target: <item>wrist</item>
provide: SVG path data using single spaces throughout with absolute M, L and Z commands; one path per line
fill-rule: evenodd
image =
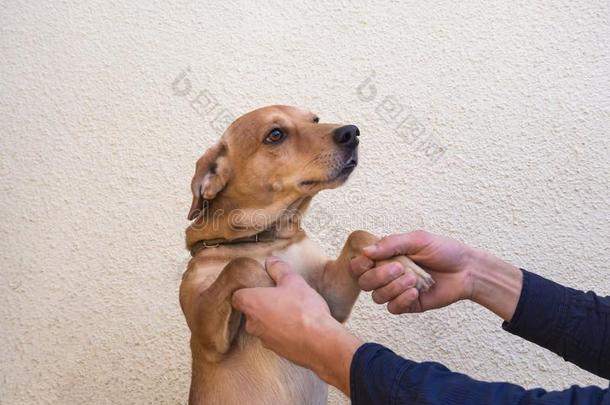
M 312 360 L 311 369 L 325 382 L 336 387 L 349 397 L 350 380 L 350 369 L 352 359 L 356 351 L 362 342 L 345 329 L 345 327 L 333 318 L 329 317 L 330 318 L 321 322 L 317 325 L 317 330 L 312 339 L 312 348 L 310 352 L 312 355 Z
M 521 270 L 511 264 L 506 262 L 483 250 L 475 250 L 473 254 L 473 264 L 470 271 L 471 287 L 470 300 L 483 306 L 495 313 L 506 321 L 510 321 L 513 315 L 520 297 L 523 280 L 523 276 Z

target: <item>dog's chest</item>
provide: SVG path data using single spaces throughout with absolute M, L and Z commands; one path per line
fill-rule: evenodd
M 271 254 L 278 257 L 290 265 L 291 270 L 301 275 L 311 284 L 315 281 L 320 274 L 326 261 L 324 254 L 319 246 L 308 238 L 304 239 L 283 249 L 274 251 Z M 264 257 L 258 259 L 264 262 Z

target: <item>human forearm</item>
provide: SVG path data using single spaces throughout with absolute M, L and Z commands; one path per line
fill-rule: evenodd
M 334 386 L 340 390 L 346 395 L 350 396 L 350 368 L 353 356 L 362 343 L 361 341 L 346 330 L 340 323 L 330 318 L 312 326 L 310 331 L 304 331 L 309 336 L 308 340 L 310 343 L 310 361 L 305 366 L 311 369 L 323 380 L 329 384 Z
M 485 307 L 506 321 L 510 321 L 512 318 L 520 298 L 523 282 L 523 275 L 520 269 L 511 264 L 500 259 L 487 252 L 480 250 L 473 250 L 470 268 L 470 275 L 472 286 L 471 300 Z
M 607 334 L 602 332 L 610 329 L 610 297 L 601 297 L 591 292 L 587 293 L 566 287 L 528 271 L 523 271 L 523 287 L 519 303 L 511 321 L 503 324 L 505 330 L 546 348 L 554 352 L 565 359 L 603 378 L 610 378 L 610 347 Z
M 563 391 L 548 392 L 542 389 L 533 389 L 527 390 L 517 385 L 503 382 L 485 382 L 474 380 L 466 375 L 451 371 L 439 363 L 429 362 L 420 363 L 402 358 L 383 346 L 377 344 L 367 343 L 359 348 L 355 354 L 351 371 L 352 390 L 351 395 L 352 404 L 357 405 L 383 404 L 388 403 L 405 404 L 420 403 L 445 405 L 458 404 L 513 404 L 517 403 L 556 404 L 606 404 L 610 398 L 610 391 L 597 387 L 572 387 Z

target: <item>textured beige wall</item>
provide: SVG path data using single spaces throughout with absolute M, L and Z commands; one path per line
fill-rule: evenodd
M 185 403 L 189 377 L 188 333 L 178 305 L 177 290 L 186 257 L 182 241 L 190 199 L 189 182 L 196 157 L 218 137 L 223 120 L 259 106 L 277 102 L 309 107 L 327 121 L 357 122 L 362 131 L 361 165 L 346 187 L 319 195 L 306 222 L 311 235 L 334 255 L 351 229 L 364 228 L 382 234 L 424 227 L 484 247 L 518 264 L 569 285 L 610 295 L 609 252 L 610 2 L 589 0 L 576 2 L 418 2 L 338 2 L 302 4 L 287 2 L 144 2 L 8 1 L 1 6 L 0 197 L 0 402 L 4 404 L 85 403 L 108 404 Z M 606 384 L 549 353 L 501 331 L 499 319 L 467 302 L 423 315 L 394 317 L 363 295 L 348 326 L 362 338 L 387 344 L 402 354 L 418 360 L 434 360 L 483 380 L 508 380 L 524 385 L 559 389 L 572 384 Z M 185 69 L 192 86 L 188 95 L 175 94 L 171 82 Z M 345 401 L 334 392 L 332 403 Z

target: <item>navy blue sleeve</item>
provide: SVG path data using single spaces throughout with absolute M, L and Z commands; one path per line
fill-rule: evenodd
M 504 329 L 552 351 L 569 361 L 590 372 L 604 378 L 610 379 L 610 297 L 599 297 L 592 292 L 584 292 L 565 287 L 523 269 L 523 286 L 519 302 L 512 320 L 503 324 Z
M 499 382 L 480 382 L 460 373 L 452 372 L 442 365 L 434 362 L 418 363 L 402 358 L 383 346 L 367 342 L 358 349 L 352 360 L 350 375 L 352 404 L 517 404 L 610 404 L 610 390 L 597 387 L 582 387 L 574 386 L 566 390 L 548 392 L 542 389 L 527 390 L 517 385 Z M 604 378 L 610 378 L 610 297 L 602 298 L 591 292 L 586 293 L 565 287 L 524 270 L 524 283 L 519 302 L 512 320 L 503 324 L 504 329 L 552 351 L 583 368 Z
M 566 390 L 548 392 L 542 389 L 527 390 L 517 385 L 506 383 L 477 381 L 465 375 L 451 371 L 442 365 L 434 362 L 419 363 L 402 358 L 383 346 L 372 343 L 366 343 L 357 350 L 352 361 L 350 373 L 350 386 L 352 405 L 395 405 L 403 404 L 450 405 L 454 404 L 484 405 L 522 404 L 520 405 L 566 404 L 610 404 L 610 390 L 598 387 L 580 387 L 574 386 Z

